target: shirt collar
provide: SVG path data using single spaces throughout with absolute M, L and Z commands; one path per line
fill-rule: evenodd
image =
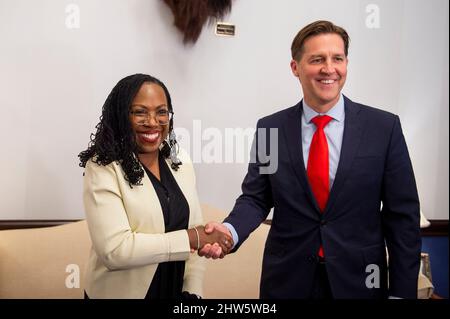
M 340 97 L 338 101 L 328 112 L 324 113 L 319 113 L 315 111 L 309 106 L 306 103 L 303 98 L 302 105 L 303 103 L 303 111 L 307 123 L 310 123 L 313 118 L 319 115 L 327 115 L 331 117 L 335 120 L 339 122 L 343 121 L 345 109 L 344 108 L 344 99 L 342 94 L 340 94 Z

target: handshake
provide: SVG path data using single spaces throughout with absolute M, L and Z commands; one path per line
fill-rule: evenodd
M 231 233 L 227 227 L 219 223 L 211 222 L 203 226 L 197 226 L 187 230 L 190 244 L 191 252 L 197 250 L 199 255 L 208 258 L 214 258 L 212 259 L 222 258 L 231 251 L 234 244 Z

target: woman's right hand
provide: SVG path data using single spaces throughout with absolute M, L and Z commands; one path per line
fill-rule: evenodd
M 197 240 L 197 234 L 194 228 L 188 230 L 189 239 L 190 243 L 191 250 L 197 250 L 202 248 L 206 244 L 214 244 L 216 243 L 221 246 L 223 254 L 228 254 L 233 246 L 233 241 L 231 236 L 216 229 L 211 233 L 205 233 L 205 226 L 196 226 L 197 231 L 199 235 Z

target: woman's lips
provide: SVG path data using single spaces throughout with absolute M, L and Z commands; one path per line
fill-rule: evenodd
M 145 143 L 154 143 L 158 141 L 160 136 L 160 132 L 154 132 L 152 133 L 139 133 L 138 135 L 141 141 Z

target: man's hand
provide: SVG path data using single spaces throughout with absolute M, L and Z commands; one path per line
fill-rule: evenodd
M 224 249 L 219 243 L 216 242 L 212 244 L 206 244 L 200 249 L 198 251 L 199 256 L 203 256 L 207 258 L 217 259 L 218 258 L 222 258 L 230 251 Z M 204 228 L 205 233 L 222 232 L 220 233 L 226 234 L 230 238 L 232 238 L 231 233 L 227 227 L 222 224 L 215 222 L 210 222 L 205 225 L 205 230 Z M 232 239 L 230 239 L 231 243 L 231 248 L 233 245 Z

